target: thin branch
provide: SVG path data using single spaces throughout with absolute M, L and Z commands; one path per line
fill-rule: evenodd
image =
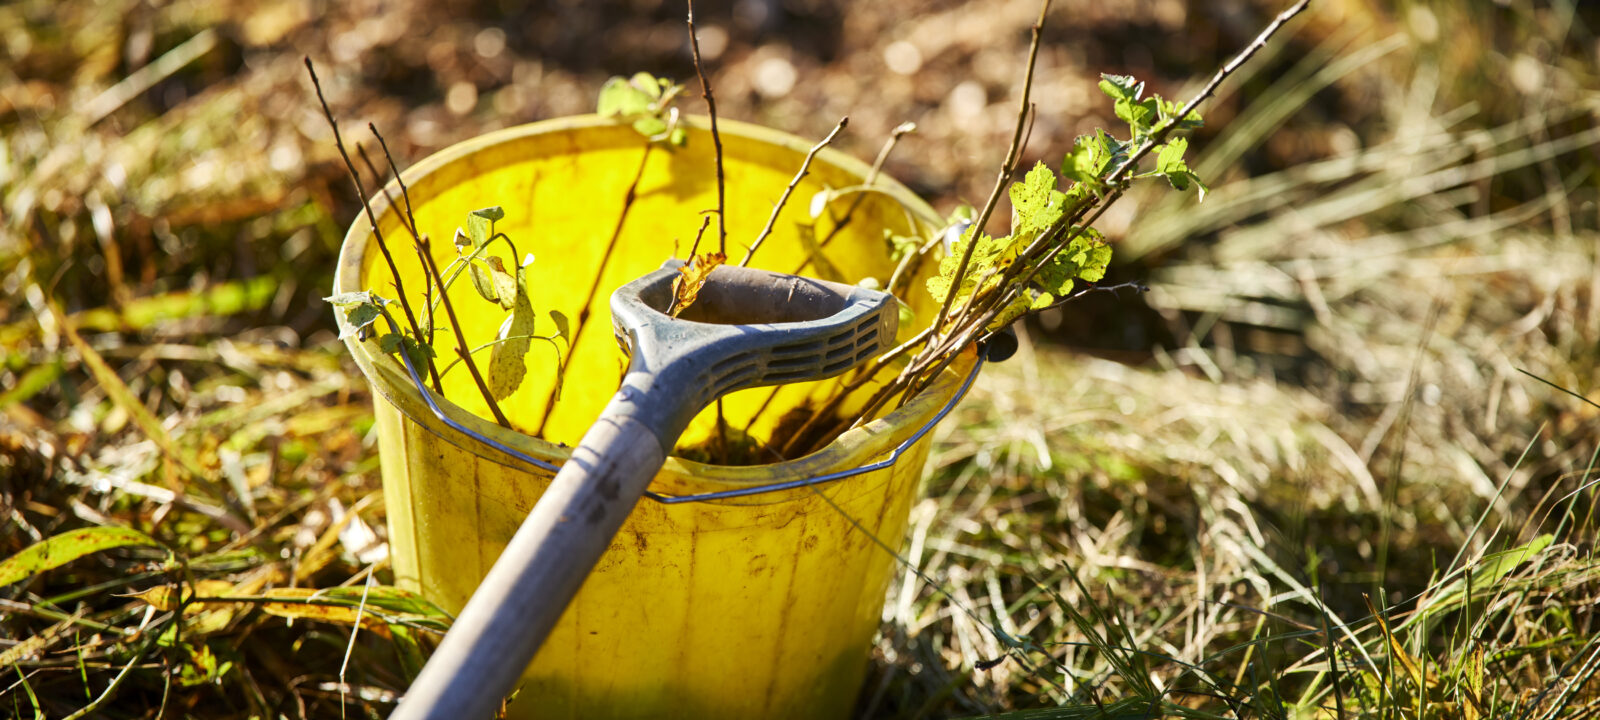
M 866 187 L 873 186 L 887 159 L 901 137 L 916 130 L 916 125 L 911 122 L 905 122 L 895 127 L 881 148 L 862 183 Z M 855 193 L 844 214 L 834 225 L 829 232 L 817 245 L 817 250 L 824 249 L 852 221 L 854 214 L 866 197 L 866 193 Z M 816 253 L 811 253 L 797 268 L 793 274 L 800 274 L 813 260 Z
M 574 351 L 588 324 L 592 302 L 597 294 L 605 272 L 619 241 L 622 230 L 637 196 L 637 191 L 655 143 L 647 142 L 635 174 L 625 193 L 621 210 L 608 243 L 578 313 L 569 346 L 569 354 Z M 540 423 L 534 434 L 541 435 L 557 401 L 559 384 L 556 384 L 547 397 Z
M 943 301 L 932 326 L 938 328 L 943 326 L 954 298 L 969 267 L 973 252 L 978 244 L 977 240 L 986 226 L 1020 158 L 1030 105 L 1031 92 L 1042 31 L 1051 0 L 1044 0 L 1041 4 L 1039 15 L 1031 30 L 1031 39 L 1027 67 L 1013 135 L 1004 163 L 997 175 L 994 187 L 972 229 L 972 240 L 967 243 L 959 264 L 951 282 L 951 289 Z
M 401 191 L 402 197 L 405 202 L 405 211 L 403 217 L 409 227 L 413 237 L 420 237 L 420 232 L 414 214 L 408 188 L 389 149 L 385 140 L 374 124 L 369 121 L 368 126 L 370 131 L 379 143 L 388 164 Z M 425 284 L 425 302 L 428 306 L 428 315 L 427 319 L 428 335 L 427 342 L 431 345 L 434 339 L 435 326 L 433 308 L 431 300 L 431 285 Z M 391 207 L 396 206 L 390 198 Z
M 474 381 L 488 405 L 497 422 L 508 429 L 512 427 L 482 377 L 475 363 L 471 360 L 470 350 L 448 295 L 441 291 L 441 297 L 453 331 L 458 341 L 457 354 L 465 363 Z M 442 289 L 444 286 L 437 267 L 428 248 L 428 240 L 424 238 L 418 243 L 422 246 L 424 264 L 433 281 Z M 429 362 L 430 367 L 435 363 Z
M 388 248 L 357 171 L 346 150 L 336 122 L 324 95 L 310 58 L 306 57 L 304 61 L 325 116 L 334 134 L 336 146 L 346 167 L 380 250 L 390 270 L 398 299 L 417 342 L 422 342 L 423 336 L 406 296 L 401 275 Z M 442 383 L 429 362 L 429 368 L 437 390 L 442 394 Z
M 438 301 L 444 305 L 458 342 L 457 357 L 467 365 L 480 391 L 499 424 L 510 429 L 510 424 L 499 408 L 496 400 L 484 382 L 468 347 L 464 335 L 453 309 L 453 302 L 447 294 L 448 287 L 444 282 L 431 255 L 430 244 L 426 237 L 417 232 L 414 217 L 409 224 L 401 222 L 412 233 L 413 245 L 421 262 L 428 270 L 438 294 Z M 375 126 L 368 124 L 385 148 L 385 154 L 391 171 L 398 180 L 400 172 Z M 517 257 L 517 250 L 510 238 L 502 233 L 497 233 L 490 240 L 501 237 L 510 246 L 514 263 Z M 434 328 L 432 324 L 434 305 L 429 303 L 430 336 Z M 428 362 L 429 368 L 435 377 L 440 377 L 434 362 Z M 406 200 L 409 215 L 410 200 L 408 196 Z M 390 205 L 395 206 L 391 198 Z
M 1309 5 L 1310 0 L 1300 0 L 1296 4 L 1280 13 L 1256 38 L 1218 71 L 1207 84 L 1184 105 L 1173 118 L 1156 129 L 1143 144 L 1107 177 L 1107 182 L 1113 189 L 1081 227 L 1089 227 L 1120 197 L 1138 162 L 1163 143 L 1177 129 L 1179 122 L 1195 110 L 1206 99 L 1212 95 L 1223 80 L 1235 72 L 1251 57 L 1262 49 L 1273 34 Z M 1080 205 L 1026 248 L 1015 263 L 1002 276 L 999 286 L 1011 290 L 1004 295 L 1011 297 L 1060 251 L 1082 234 L 1082 229 L 1073 234 L 1070 229 L 1090 208 L 1086 205 Z M 991 306 L 1004 307 L 1004 299 L 997 296 Z M 1048 248 L 1036 261 L 1035 257 L 1042 248 Z M 1026 271 L 1020 282 L 1010 282 Z M 1072 233 L 1063 238 L 1062 233 Z
M 380 144 L 388 164 L 392 171 L 396 181 L 401 190 L 405 205 L 405 211 L 404 216 L 414 235 L 421 236 L 414 215 L 408 187 L 404 181 L 384 138 L 373 123 L 369 122 L 368 126 L 370 131 Z
M 983 298 L 971 297 L 958 325 L 935 350 L 925 351 L 894 384 L 906 378 L 908 389 L 924 386 L 934 377 L 924 373 L 936 356 L 953 352 L 978 338 L 989 322 L 1025 289 L 1036 273 L 1102 216 L 1113 203 L 1121 197 L 1138 163 L 1166 140 L 1179 124 L 1216 90 L 1222 81 L 1235 72 L 1251 57 L 1262 49 L 1270 37 L 1308 6 L 1310 0 L 1300 0 L 1274 18 L 1254 40 L 1214 74 L 1211 80 L 1184 105 L 1171 119 L 1161 125 L 1127 158 L 1107 176 L 1106 183 L 1113 189 L 1101 199 L 1087 198 L 1065 215 L 1055 225 L 1035 239 L 1001 275 L 995 291 Z
M 718 120 L 713 92 L 704 72 L 699 46 L 694 24 L 693 0 L 687 0 L 687 22 L 692 52 L 693 63 L 703 91 L 702 96 L 707 103 L 710 126 L 715 152 L 719 252 L 726 254 L 725 189 L 725 179 L 723 161 L 723 150 L 718 127 Z
M 833 416 L 847 397 L 871 381 L 881 369 L 914 347 L 926 342 L 933 334 L 934 330 L 933 326 L 928 326 L 912 338 L 889 351 L 873 359 L 870 364 L 863 369 L 854 380 L 829 399 L 827 403 L 810 417 L 793 433 L 780 452 L 788 458 L 791 451 L 797 449 L 797 445 L 802 438 L 821 422 L 836 420 Z
M 818 252 L 826 247 L 853 219 L 854 214 L 866 197 L 866 192 L 858 192 L 853 195 L 849 206 L 826 235 L 797 267 L 792 274 L 799 275 L 812 263 Z M 874 162 L 862 182 L 862 187 L 872 187 L 889 155 L 903 135 L 914 132 L 916 128 L 915 123 L 905 122 L 894 128 L 877 155 Z M 745 424 L 746 435 L 767 411 L 779 392 L 779 388 L 773 388 L 761 405 Z M 885 287 L 885 291 L 894 295 L 894 279 L 909 263 L 912 258 L 908 255 L 896 268 L 895 273 Z
M 426 328 L 427 337 L 420 340 L 432 346 L 436 329 L 435 316 L 435 303 L 433 299 L 433 284 L 425 278 L 424 287 L 424 304 L 426 311 L 425 322 L 422 326 Z M 379 172 L 369 156 L 363 144 L 358 142 L 356 147 L 359 155 L 369 171 L 377 181 L 377 187 L 390 207 L 398 207 L 381 179 L 384 175 Z M 413 219 L 409 225 L 406 216 L 400 215 L 402 225 L 412 234 L 413 238 L 417 237 Z M 422 250 L 414 240 L 412 248 L 417 253 L 420 265 Z M 443 393 L 442 387 L 436 387 L 437 392 Z M 438 377 L 442 381 L 442 372 Z
M 849 118 L 847 116 L 842 118 L 833 130 L 807 153 L 798 171 L 785 189 L 772 211 L 766 224 L 756 238 L 739 264 L 740 267 L 747 267 L 754 254 L 772 232 L 780 214 L 797 186 L 809 172 L 809 167 L 816 154 L 833 141 L 839 132 L 847 126 Z

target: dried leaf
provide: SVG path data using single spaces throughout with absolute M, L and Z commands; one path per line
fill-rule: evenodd
M 185 598 L 191 602 L 184 609 L 184 615 L 193 615 L 202 611 L 208 603 L 203 601 L 195 602 L 193 598 L 229 595 L 233 588 L 233 584 L 227 580 L 200 580 L 196 585 L 184 584 L 181 600 L 177 589 L 170 585 L 159 585 L 140 592 L 132 593 L 131 596 L 150 605 L 160 612 L 171 612 L 176 611 Z
M 507 270 L 502 260 L 496 256 L 485 258 L 490 270 L 495 297 L 489 299 L 497 301 L 504 309 L 512 309 L 515 305 L 518 293 L 518 286 L 517 277 Z
M 359 620 L 365 630 L 387 631 L 387 624 L 370 612 L 358 612 L 359 605 L 355 607 L 348 607 L 342 604 L 326 604 L 314 602 L 293 602 L 293 600 L 315 601 L 319 595 L 326 595 L 327 591 L 310 588 L 275 588 L 264 592 L 263 598 L 283 598 L 286 602 L 266 602 L 261 605 L 261 609 L 268 614 L 293 619 L 317 620 L 343 625 L 353 625 Z M 359 604 L 359 595 L 356 599 Z
M 484 266 L 475 261 L 469 263 L 469 273 L 474 287 L 481 297 L 491 302 L 498 302 L 498 295 L 493 281 Z
M 561 311 L 552 310 L 549 311 L 552 321 L 555 325 L 557 330 L 557 337 L 570 338 L 570 331 L 569 320 Z
M 358 619 L 357 609 L 365 602 L 365 611 L 359 615 L 365 629 L 387 630 L 386 622 L 404 622 L 412 625 L 444 630 L 450 617 L 434 604 L 411 592 L 390 586 L 351 587 L 317 589 L 307 588 L 277 588 L 266 591 L 259 597 L 283 600 L 262 604 L 264 612 L 282 617 L 312 619 L 352 626 Z
M 674 299 L 671 315 L 676 318 L 686 309 L 695 302 L 710 273 L 715 267 L 724 263 L 727 257 L 725 253 L 707 253 L 693 257 L 680 268 L 680 275 L 674 282 Z
M 497 343 L 492 347 L 488 383 L 491 393 L 496 400 L 503 400 L 511 395 L 520 385 L 526 374 L 525 357 L 531 345 L 530 335 L 534 332 L 536 316 L 529 299 L 523 270 L 519 268 L 516 275 L 512 313 L 502 325 L 496 337 Z

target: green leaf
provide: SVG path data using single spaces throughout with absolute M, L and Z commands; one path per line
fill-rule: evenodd
M 1187 170 L 1184 155 L 1188 146 L 1187 138 L 1178 137 L 1165 144 L 1159 149 L 1157 163 L 1157 172 L 1164 174 Z
M 1098 193 L 1104 186 L 1104 177 L 1127 158 L 1127 145 L 1101 129 L 1091 136 L 1079 136 L 1075 141 L 1073 150 L 1069 152 L 1063 162 L 1062 175 Z
M 635 120 L 632 126 L 635 131 L 644 136 L 653 140 L 663 139 L 668 129 L 668 125 L 665 120 L 655 116 L 646 116 Z
M 1075 228 L 1074 232 L 1079 233 L 1070 243 L 1053 257 L 1050 262 L 1040 268 L 1034 282 L 1041 291 L 1050 293 L 1059 298 L 1071 293 L 1079 279 L 1089 282 L 1097 282 L 1103 278 L 1111 258 L 1111 247 L 1105 243 L 1096 230 Z
M 904 236 L 894 235 L 891 231 L 885 230 L 891 249 L 891 260 L 897 263 L 916 251 L 924 242 L 923 238 L 915 236 Z
M 378 337 L 378 344 L 381 352 L 388 354 L 393 354 L 399 351 L 403 342 L 403 336 L 395 333 L 388 333 Z
M 0 563 L 0 587 L 15 583 L 93 553 L 124 546 L 161 546 L 153 538 L 135 530 L 116 527 L 97 526 L 64 532 L 28 547 Z
M 1099 145 L 1092 136 L 1078 136 L 1075 141 L 1073 149 L 1064 158 L 1061 173 L 1065 178 L 1093 189 L 1099 188 L 1102 184 L 1098 173 L 1103 164 L 1099 156 Z
M 1011 324 L 1031 309 L 1032 302 L 1027 295 L 1023 293 L 1008 303 L 990 323 L 986 326 L 986 330 L 993 332 Z
M 1177 138 L 1162 146 L 1158 154 L 1156 173 L 1167 178 L 1171 186 L 1180 191 L 1186 191 L 1191 184 L 1195 185 L 1199 194 L 1199 198 L 1202 202 L 1209 189 L 1187 165 L 1183 157 L 1188 145 L 1186 138 Z
M 1097 172 L 1103 178 L 1126 160 L 1128 156 L 1128 143 L 1124 143 L 1102 129 L 1097 129 L 1096 135 L 1097 153 L 1101 163 Z
M 1042 161 L 1028 172 L 1022 182 L 1012 184 L 1009 193 L 1013 208 L 1012 219 L 1012 243 L 1025 246 L 1061 219 L 1066 212 L 1066 194 L 1057 189 L 1057 177 Z
M 1018 247 L 1012 243 L 1012 237 L 996 239 L 986 235 L 980 235 L 969 262 L 969 266 L 962 277 L 959 288 L 955 289 L 957 301 L 973 294 L 979 281 L 990 270 L 1003 267 L 1014 261 Z M 962 257 L 976 230 L 975 226 L 969 229 L 962 239 L 953 244 L 950 252 L 940 260 L 939 274 L 928 279 L 926 285 L 936 300 L 942 303 L 952 290 Z
M 350 327 L 341 333 L 341 338 L 360 331 L 380 318 L 383 311 L 375 304 L 362 304 L 350 306 L 346 313 L 346 319 Z
M 647 72 L 640 71 L 634 74 L 629 80 L 629 84 L 648 97 L 653 101 L 661 98 L 664 90 L 671 84 L 671 80 L 659 79 Z
M 1155 98 L 1141 100 L 1118 99 L 1114 104 L 1114 111 L 1117 117 L 1127 122 L 1133 132 L 1133 137 L 1137 139 L 1148 133 L 1158 117 L 1158 104 Z
M 525 357 L 531 345 L 529 337 L 535 330 L 535 314 L 527 291 L 524 271 L 519 268 L 516 275 L 516 284 L 512 314 L 504 321 L 496 337 L 497 343 L 492 347 L 488 383 L 491 393 L 496 400 L 504 400 L 518 388 L 526 375 Z
M 652 98 L 649 93 L 637 88 L 627 79 L 618 76 L 608 79 L 601 89 L 597 104 L 597 114 L 608 117 L 626 117 L 650 112 Z
M 491 224 L 489 220 L 475 213 L 470 213 L 467 219 L 466 232 L 473 248 L 478 248 L 486 244 L 491 235 Z
M 640 72 L 627 79 L 616 77 L 610 78 L 601 89 L 597 105 L 597 112 L 604 116 L 630 122 L 634 130 L 654 142 L 665 141 L 676 147 L 683 147 L 687 141 L 687 132 L 677 124 L 676 111 L 671 108 L 672 99 L 683 89 L 669 79 L 655 77 L 648 73 Z
M 431 346 L 420 342 L 409 336 L 402 336 L 402 348 L 405 354 L 420 375 L 427 375 L 437 354 Z
M 492 206 L 472 211 L 470 215 L 484 218 L 490 221 L 497 221 L 503 219 L 505 215 L 502 207 L 498 206 Z
M 1099 86 L 1103 93 L 1115 100 L 1123 100 L 1138 101 L 1142 95 L 1144 84 L 1131 76 L 1124 76 L 1109 74 L 1103 74 Z
M 1177 129 L 1185 130 L 1203 127 L 1204 123 L 1201 114 L 1196 110 L 1192 110 L 1189 114 L 1177 122 Z M 1160 116 L 1163 121 L 1174 119 L 1182 107 L 1179 103 L 1164 100 L 1158 97 Z

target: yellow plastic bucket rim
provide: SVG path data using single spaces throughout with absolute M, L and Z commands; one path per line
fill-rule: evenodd
M 670 455 L 650 487 L 653 492 L 675 495 L 700 494 L 818 476 L 841 469 L 861 466 L 887 454 L 931 420 L 956 392 L 977 358 L 970 350 L 913 399 L 890 414 L 843 433 L 830 444 L 811 454 L 781 463 L 744 466 L 710 465 Z M 370 344 L 349 336 L 345 342 L 372 387 L 411 421 L 446 441 L 493 462 L 537 474 L 549 473 L 457 431 L 435 416 L 420 393 L 427 392 L 446 415 L 469 430 L 557 467 L 571 457 L 571 449 L 503 426 L 468 411 L 428 388 L 418 389 L 401 363 L 385 355 L 380 363 Z M 401 173 L 409 186 L 443 166 L 484 149 L 519 137 L 616 125 L 614 120 L 596 115 L 582 115 L 540 121 L 491 132 L 451 145 L 415 164 Z M 334 284 L 334 293 L 356 292 L 372 232 L 364 212 L 353 221 L 342 243 Z M 759 125 L 718 118 L 719 133 L 807 152 L 813 145 L 796 136 Z M 936 228 L 940 221 L 932 208 L 897 181 L 880 173 L 873 186 L 891 195 L 923 223 Z M 825 147 L 816 158 L 864 179 L 871 167 L 848 155 Z M 385 197 L 400 198 L 400 188 L 393 181 L 368 200 L 376 217 L 394 210 Z M 717 502 L 736 504 L 759 504 L 770 501 L 758 495 Z M 701 116 L 685 118 L 690 125 L 703 129 L 709 123 Z

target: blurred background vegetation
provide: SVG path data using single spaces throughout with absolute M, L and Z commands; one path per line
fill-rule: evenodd
M 1111 280 L 1144 280 L 1146 295 L 1092 295 L 1028 323 L 1019 357 L 991 368 L 941 436 L 903 557 L 913 567 L 894 583 L 860 712 L 868 717 L 941 717 L 1024 711 L 1038 717 L 1161 714 L 1216 716 L 1593 717 L 1600 709 L 1593 504 L 1600 338 L 1600 6 L 1575 0 L 1458 2 L 1318 0 L 1210 102 L 1191 151 L 1212 195 L 1134 192 L 1101 223 L 1118 248 Z M 0 524 L 0 558 L 73 527 L 128 526 L 153 534 L 185 558 L 182 575 L 248 594 L 269 586 L 327 587 L 387 577 L 369 394 L 336 339 L 328 294 L 339 240 L 358 210 L 302 68 L 311 56 L 346 128 L 375 122 L 403 165 L 486 130 L 590 110 L 603 80 L 638 70 L 692 80 L 681 5 L 675 2 L 14 0 L 0 9 Z M 1035 2 L 705 0 L 696 11 L 721 113 L 818 139 L 849 114 L 838 148 L 869 159 L 896 124 L 915 121 L 886 168 L 944 211 L 982 199 L 1008 142 Z M 382 632 L 365 635 L 342 671 L 349 624 L 244 611 L 188 617 L 181 642 L 142 643 L 151 604 L 126 596 L 173 580 L 159 553 L 125 547 L 0 589 L 0 712 L 61 717 L 87 706 L 104 717 L 384 715 L 405 685 L 405 644 Z M 1026 164 L 1058 161 L 1076 135 L 1115 121 L 1094 86 L 1100 72 L 1138 75 L 1166 97 L 1184 97 L 1285 5 L 1259 0 L 1058 0 L 1048 18 Z

